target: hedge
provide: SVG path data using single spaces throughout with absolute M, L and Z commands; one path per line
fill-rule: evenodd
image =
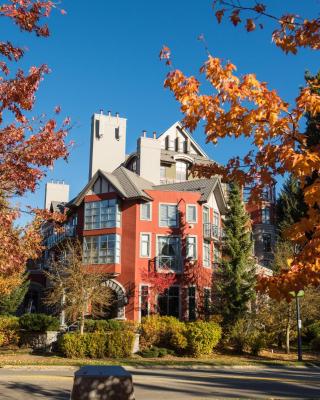
M 1 316 L 0 319 L 0 347 L 3 346 L 14 345 L 18 345 L 19 339 L 20 339 L 19 332 L 19 318 L 11 316 Z
M 127 330 L 135 332 L 136 330 L 136 325 L 134 322 L 130 321 L 108 320 L 102 320 L 86 319 L 85 322 L 85 332 L 110 331 L 120 331 Z
M 152 348 L 162 347 L 173 350 L 177 354 L 191 355 L 197 357 L 201 355 L 206 355 L 211 353 L 213 349 L 218 343 L 221 337 L 221 328 L 218 323 L 201 321 L 193 322 L 182 322 L 173 317 L 150 316 L 143 319 L 141 325 L 140 347 L 143 351 L 147 351 Z
M 82 358 L 86 357 L 95 358 L 103 358 L 107 357 L 114 358 L 118 358 L 129 357 L 132 353 L 135 336 L 134 332 L 130 331 L 126 331 L 105 332 L 100 332 L 98 331 L 90 333 L 85 333 L 82 335 L 78 333 L 67 333 L 62 336 L 59 341 L 59 348 L 63 355 L 68 358 Z
M 54 331 L 59 330 L 60 324 L 59 319 L 53 316 L 48 315 L 40 313 L 36 314 L 36 313 L 23 314 L 19 319 L 20 328 L 30 332 L 39 332 Z

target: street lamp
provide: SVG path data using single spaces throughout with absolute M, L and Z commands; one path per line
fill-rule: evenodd
M 295 297 L 296 305 L 296 313 L 297 325 L 298 341 L 297 339 L 298 345 L 298 361 L 302 361 L 302 344 L 301 335 L 302 323 L 300 313 L 300 298 L 304 296 L 304 291 L 302 290 L 297 291 L 299 292 L 292 291 L 288 293 L 291 295 L 294 299 Z

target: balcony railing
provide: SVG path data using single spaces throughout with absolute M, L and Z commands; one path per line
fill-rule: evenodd
M 156 267 L 157 271 L 161 272 L 162 271 L 166 271 L 171 272 L 169 271 L 177 272 L 181 272 L 182 268 L 182 265 L 181 258 L 176 256 L 168 256 L 163 255 L 156 257 Z
M 209 223 L 204 223 L 203 226 L 203 235 L 205 239 L 213 239 L 220 240 L 222 236 L 222 229 L 220 229 L 217 225 Z
M 61 230 L 54 233 L 44 239 L 44 244 L 47 248 L 51 248 L 67 238 L 74 237 L 75 237 L 76 233 L 76 226 L 73 226 L 67 225 L 63 227 L 62 226 Z

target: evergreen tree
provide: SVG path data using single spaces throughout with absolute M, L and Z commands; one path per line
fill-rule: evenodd
M 247 310 L 249 301 L 253 298 L 255 292 L 254 288 L 256 280 L 255 275 L 255 266 L 252 251 L 252 244 L 250 218 L 245 208 L 239 187 L 235 184 L 231 184 L 230 187 L 228 203 L 228 209 L 224 223 L 225 237 L 224 249 L 222 262 L 214 281 L 216 302 L 215 302 L 214 311 L 222 316 L 222 323 L 225 328 L 231 328 L 237 320 L 243 316 Z
M 29 288 L 30 282 L 28 278 L 27 274 L 26 274 L 21 285 L 15 288 L 14 289 L 9 295 L 5 295 L 1 296 L 0 301 L 0 314 L 7 314 L 14 315 L 23 301 L 27 292 Z
M 307 207 L 304 202 L 303 197 L 303 193 L 299 183 L 295 178 L 291 175 L 285 182 L 282 189 L 277 201 L 277 225 L 279 236 L 282 237 L 285 229 L 289 227 L 293 224 L 299 221 L 305 214 L 307 210 Z

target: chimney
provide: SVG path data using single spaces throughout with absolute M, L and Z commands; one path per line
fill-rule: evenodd
M 95 113 L 92 117 L 91 132 L 90 160 L 89 163 L 89 180 L 99 169 L 110 173 L 118 167 L 125 161 L 126 133 L 126 119 L 119 117 L 118 111 L 115 116 L 111 116 L 111 111 L 108 111 L 108 115 Z
M 100 114 L 103 115 L 103 109 L 100 109 Z
M 61 181 L 54 182 L 52 179 L 51 182 L 47 182 L 45 188 L 45 203 L 44 205 L 45 209 L 50 209 L 51 202 L 53 201 L 64 202 L 68 202 L 69 198 L 69 185 L 65 184 L 64 181 L 60 182 Z
M 147 132 L 148 131 L 144 130 L 142 132 L 142 137 L 147 137 Z
M 153 139 L 157 139 L 157 135 L 156 131 L 153 131 Z

